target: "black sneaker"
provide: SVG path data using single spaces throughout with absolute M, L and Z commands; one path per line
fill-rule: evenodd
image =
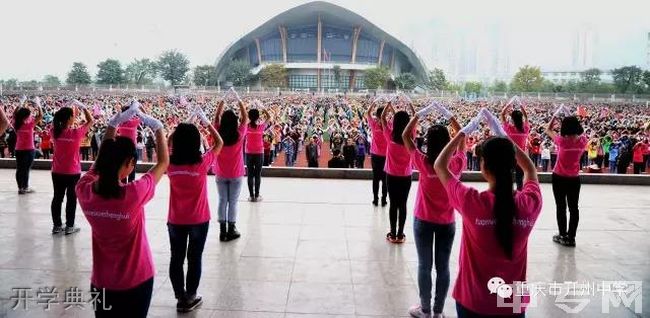
M 64 230 L 62 226 L 53 226 L 52 230 L 52 234 L 54 235 L 62 233 Z
M 563 236 L 562 236 L 558 234 L 556 235 L 554 235 L 552 239 L 553 239 L 553 242 L 560 244 L 562 244 Z
M 381 204 L 382 207 L 384 207 L 388 204 L 386 200 L 387 199 L 382 199 Z
M 180 305 L 181 305 L 180 309 L 179 309 L 177 304 L 177 310 L 178 312 L 187 313 L 191 312 L 198 308 L 198 307 L 202 305 L 202 298 L 200 295 L 196 295 L 195 297 L 189 298 L 181 303 Z
M 235 223 L 229 223 L 228 226 L 228 231 L 226 235 L 226 241 L 230 241 L 235 240 L 241 237 L 241 235 L 239 231 L 237 229 L 235 225 Z
M 376 207 L 377 205 L 378 207 L 378 199 L 374 199 L 372 202 L 372 205 Z
M 571 247 L 575 247 L 576 245 L 575 238 L 565 237 L 564 237 L 561 242 L 562 245 L 564 246 Z
M 66 225 L 65 231 L 65 235 L 68 235 L 76 233 L 80 231 L 80 228 L 72 226 L 73 227 L 67 227 Z

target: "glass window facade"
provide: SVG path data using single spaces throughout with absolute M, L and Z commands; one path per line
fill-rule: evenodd
M 258 57 L 257 52 L 257 47 L 254 41 L 252 44 L 248 46 L 248 51 L 249 63 L 254 67 L 259 65 Z
M 393 49 L 391 45 L 385 44 L 384 47 L 382 54 L 382 58 L 381 65 L 390 68 L 391 66 L 391 62 L 393 51 Z
M 349 62 L 351 61 L 353 30 L 352 28 L 342 28 L 330 26 L 323 26 L 322 35 L 322 42 L 324 53 L 322 59 L 323 61 L 344 62 Z
M 380 44 L 377 40 L 361 35 L 358 40 L 357 44 L 356 59 L 356 63 L 365 63 L 370 64 L 377 63 L 378 61 Z
M 282 61 L 283 59 L 281 37 L 279 32 L 274 32 L 261 39 L 260 42 L 262 59 L 264 62 L 271 61 Z
M 313 62 L 317 60 L 317 26 L 306 26 L 308 27 L 287 28 L 287 46 L 288 62 Z
M 307 88 L 314 90 L 318 89 L 317 75 L 289 75 L 289 88 L 300 88 L 302 89 Z M 326 89 L 348 89 L 350 82 L 350 75 L 341 75 L 338 84 L 333 74 L 329 74 L 324 70 L 325 74 L 321 74 L 321 88 Z M 365 89 L 364 78 L 363 76 L 356 76 L 354 89 Z
M 290 74 L 288 83 L 290 88 L 305 88 L 316 89 L 317 87 L 317 76 L 315 75 L 291 75 Z

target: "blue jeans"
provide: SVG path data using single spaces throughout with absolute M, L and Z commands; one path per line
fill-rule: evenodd
M 217 187 L 219 196 L 218 211 L 218 222 L 236 222 L 237 218 L 237 201 L 240 194 L 242 181 L 241 178 L 217 178 Z
M 435 256 L 436 282 L 435 298 L 433 308 L 433 313 L 442 313 L 445 300 L 450 284 L 449 260 L 455 234 L 455 223 L 447 224 L 439 224 L 427 222 L 416 218 L 414 220 L 414 235 L 418 258 L 418 280 L 420 300 L 423 311 L 430 312 L 431 308 L 431 299 L 432 279 L 431 274 Z
M 456 306 L 457 316 L 459 318 L 481 318 L 486 317 L 484 318 L 497 317 L 505 317 L 502 315 L 497 316 L 489 315 L 484 315 L 473 312 L 466 308 L 462 305 L 460 303 L 456 302 Z M 525 318 L 525 313 L 519 313 L 521 314 L 515 314 L 509 315 L 506 317 L 521 318 Z
M 617 161 L 613 160 L 615 161 L 609 161 L 609 173 L 611 173 L 615 174 L 617 171 L 616 166 L 617 168 Z
M 183 225 L 167 224 L 170 242 L 171 252 L 171 258 L 169 268 L 169 274 L 176 299 L 179 299 L 184 296 L 192 296 L 196 294 L 199 285 L 202 269 L 202 256 L 209 228 L 209 222 L 199 224 Z M 183 266 L 187 256 L 187 277 L 185 278 Z

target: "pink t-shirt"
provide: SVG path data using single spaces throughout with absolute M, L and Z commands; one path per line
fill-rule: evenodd
M 124 192 L 124 197 L 119 199 L 105 199 L 93 192 L 93 184 L 100 177 L 92 169 L 79 180 L 76 189 L 76 193 L 82 210 L 92 229 L 92 247 L 93 261 L 91 281 L 94 286 L 111 290 L 123 290 L 133 288 L 154 276 L 154 267 L 151 253 L 145 229 L 145 222 L 144 205 L 153 198 L 155 191 L 155 181 L 153 175 L 146 174 L 136 181 L 122 185 Z
M 387 174 L 394 176 L 411 176 L 412 172 L 412 164 L 411 155 L 405 146 L 397 143 L 392 140 L 392 128 L 388 127 L 383 130 L 384 136 L 387 142 L 386 155 L 386 160 L 384 170 Z
M 528 123 L 524 123 L 523 128 L 524 132 L 520 132 L 517 127 L 508 122 L 503 123 L 503 128 L 510 139 L 523 150 L 525 151 L 527 146 L 527 141 L 530 130 L 530 127 Z
M 527 244 L 529 235 L 540 213 L 543 202 L 539 183 L 530 181 L 525 183 L 521 191 L 517 191 L 514 196 L 516 211 L 514 223 L 512 259 L 508 259 L 498 241 L 495 232 L 495 218 L 493 212 L 495 196 L 491 191 L 478 192 L 476 189 L 466 186 L 457 179 L 453 178 L 446 185 L 451 205 L 462 215 L 463 228 L 462 233 L 459 260 L 459 270 L 453 293 L 455 300 L 472 311 L 486 315 L 498 315 L 513 314 L 513 307 L 497 307 L 497 293 L 491 294 L 487 287 L 489 281 L 495 277 L 501 277 L 507 285 L 517 281 L 526 282 L 527 254 Z M 521 301 L 524 312 L 526 305 L 529 301 L 528 297 L 521 297 Z M 504 300 L 508 303 L 512 303 L 512 298 Z
M 16 130 L 16 143 L 15 150 L 35 150 L 34 143 L 34 132 L 35 122 L 34 118 L 30 117 L 23 122 L 20 129 Z
M 414 165 L 419 172 L 419 185 L 417 193 L 414 214 L 419 219 L 428 222 L 440 224 L 449 224 L 455 222 L 454 211 L 450 204 L 445 189 L 438 178 L 432 165 L 426 160 L 426 155 L 417 150 L 412 153 Z M 466 155 L 461 152 L 456 152 L 449 163 L 449 170 L 458 178 L 466 165 Z
M 221 150 L 215 161 L 215 167 L 214 171 L 216 176 L 219 178 L 238 178 L 244 176 L 243 149 L 243 143 L 246 133 L 247 125 L 244 123 L 240 125 L 238 130 L 239 134 L 239 138 L 235 144 L 228 146 L 224 145 Z
M 213 151 L 209 151 L 203 155 L 201 163 L 190 165 L 178 165 L 170 164 L 167 171 L 167 174 L 170 180 L 170 194 L 168 218 L 168 223 L 179 225 L 204 223 L 210 221 L 210 211 L 207 193 L 207 174 L 214 162 L 215 157 Z
M 263 139 L 263 135 L 265 130 L 267 126 L 265 122 L 264 124 L 258 125 L 255 129 L 250 126 L 251 125 L 247 126 L 245 148 L 245 154 L 263 154 L 264 152 Z
M 132 140 L 135 145 L 137 143 L 137 139 L 138 127 L 140 123 L 140 119 L 137 117 L 133 117 L 133 118 L 119 126 L 117 131 L 117 135 L 120 136 L 126 137 Z
M 88 130 L 88 126 L 81 126 L 83 127 L 65 129 L 58 138 L 54 138 L 54 131 L 51 132 L 53 145 L 55 149 L 52 161 L 52 173 L 67 174 L 73 175 L 81 173 L 80 156 L 80 145 Z
M 370 117 L 368 120 L 369 125 L 372 132 L 371 146 L 370 153 L 374 155 L 381 156 L 386 156 L 387 141 L 383 133 L 382 127 L 380 123 L 374 118 Z
M 553 171 L 557 175 L 568 177 L 576 177 L 579 175 L 580 165 L 580 159 L 585 150 L 588 140 L 584 134 L 577 138 L 565 137 L 558 135 L 555 137 L 554 142 L 557 147 L 557 161 Z

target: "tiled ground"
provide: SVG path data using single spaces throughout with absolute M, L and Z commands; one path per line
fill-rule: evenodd
M 263 202 L 253 204 L 241 201 L 240 227 L 244 237 L 235 242 L 219 243 L 217 226 L 211 227 L 204 256 L 204 268 L 200 291 L 206 299 L 202 309 L 187 317 L 316 317 L 405 316 L 407 308 L 417 301 L 416 269 L 417 265 L 415 248 L 410 234 L 406 244 L 399 246 L 387 244 L 384 239 L 388 224 L 387 210 L 369 205 L 369 181 L 350 181 L 266 178 L 262 186 Z M 566 249 L 553 244 L 550 239 L 555 230 L 554 205 L 549 185 L 543 185 L 546 205 L 529 242 L 528 281 L 575 281 L 632 280 L 643 281 L 643 314 L 635 315 L 650 317 L 650 187 L 583 185 L 581 202 L 582 213 L 577 249 Z M 32 185 L 39 192 L 26 196 L 18 196 L 15 190 L 12 170 L 0 170 L 0 316 L 17 317 L 92 317 L 92 311 L 76 309 L 65 310 L 63 305 L 53 305 L 51 311 L 44 311 L 41 306 L 30 302 L 30 311 L 12 310 L 12 288 L 56 286 L 62 291 L 70 287 L 88 290 L 91 261 L 90 228 L 79 210 L 77 220 L 82 232 L 70 237 L 53 237 L 49 234 L 51 223 L 49 208 L 51 197 L 51 180 L 46 171 L 32 171 Z M 175 302 L 168 277 L 169 245 L 165 224 L 167 212 L 168 185 L 165 179 L 158 187 L 156 197 L 147 207 L 147 229 L 156 265 L 155 288 L 150 317 L 175 317 Z M 537 308 L 530 309 L 528 317 L 636 317 L 631 310 L 621 307 L 612 309 L 609 315 L 602 314 L 600 294 L 596 294 L 578 315 L 568 315 L 554 303 L 554 297 L 544 297 Z M 459 227 L 451 260 L 453 289 L 457 268 L 460 231 Z M 216 186 L 210 177 L 211 207 L 216 208 Z M 453 299 L 448 298 L 444 314 L 455 316 Z M 411 208 L 417 186 L 415 182 L 411 191 Z M 412 232 L 409 224 L 407 235 Z M 247 197 L 245 189 L 241 197 Z

